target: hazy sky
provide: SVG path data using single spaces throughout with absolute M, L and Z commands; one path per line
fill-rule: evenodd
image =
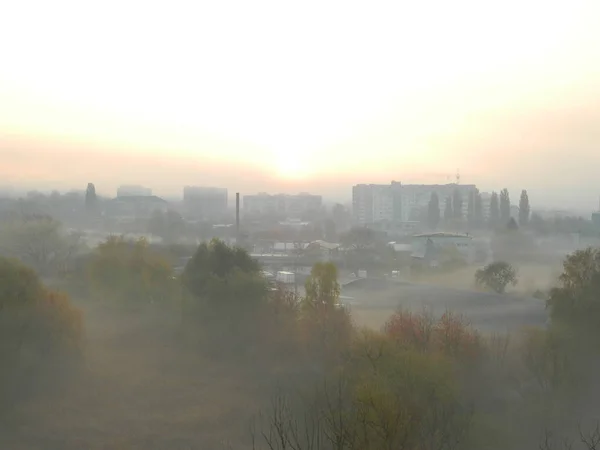
M 141 183 L 161 194 L 179 193 L 183 184 L 214 185 L 242 191 L 311 191 L 349 199 L 351 184 L 362 182 L 446 182 L 459 168 L 464 182 L 476 183 L 484 190 L 510 188 L 516 201 L 520 189 L 527 188 L 533 203 L 591 209 L 597 206 L 600 186 L 600 1 L 464 0 L 369 2 L 195 1 L 115 1 L 19 0 L 0 5 L 0 185 L 65 189 L 94 181 L 99 192 L 113 194 L 118 184 Z

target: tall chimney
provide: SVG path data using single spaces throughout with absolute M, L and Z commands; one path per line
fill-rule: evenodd
M 240 245 L 239 244 L 240 227 L 239 208 L 240 204 L 239 199 L 239 193 L 240 192 L 236 193 L 236 244 Z

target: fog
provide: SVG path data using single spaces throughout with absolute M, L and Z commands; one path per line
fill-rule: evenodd
M 336 1 L 297 5 L 267 0 L 243 4 L 178 1 L 171 4 L 106 0 L 99 9 L 87 3 L 59 0 L 50 3 L 14 1 L 0 12 L 0 450 L 44 450 L 591 450 L 600 448 L 600 331 L 600 212 L 598 178 L 600 163 L 600 1 L 586 0 L 420 3 L 358 4 Z

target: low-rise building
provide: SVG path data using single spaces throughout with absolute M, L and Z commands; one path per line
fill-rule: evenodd
M 435 233 L 429 233 L 414 235 L 411 243 L 413 256 L 421 258 L 434 251 L 438 254 L 445 249 L 457 250 L 467 263 L 475 260 L 475 250 L 472 236 L 465 234 L 437 232 Z

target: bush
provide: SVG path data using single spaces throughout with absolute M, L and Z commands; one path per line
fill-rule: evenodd
M 437 321 L 430 312 L 415 313 L 399 310 L 390 317 L 383 328 L 384 333 L 403 347 L 410 348 L 425 352 L 438 352 L 450 357 L 461 359 L 475 359 L 480 355 L 483 348 L 481 338 L 478 332 L 471 328 L 470 324 L 461 316 L 446 311 Z
M 80 354 L 83 330 L 83 321 L 81 312 L 71 305 L 69 298 L 65 294 L 47 289 L 32 270 L 15 261 L 0 257 L 0 367 L 0 404 L 4 400 L 15 399 L 32 388 L 34 384 L 49 379 L 49 375 L 59 369 L 63 370 L 69 363 L 77 361 Z
M 504 293 L 508 284 L 517 285 L 517 272 L 511 265 L 505 262 L 499 261 L 488 264 L 482 269 L 477 270 L 475 274 L 475 281 L 478 286 L 482 286 L 492 290 L 498 293 Z

